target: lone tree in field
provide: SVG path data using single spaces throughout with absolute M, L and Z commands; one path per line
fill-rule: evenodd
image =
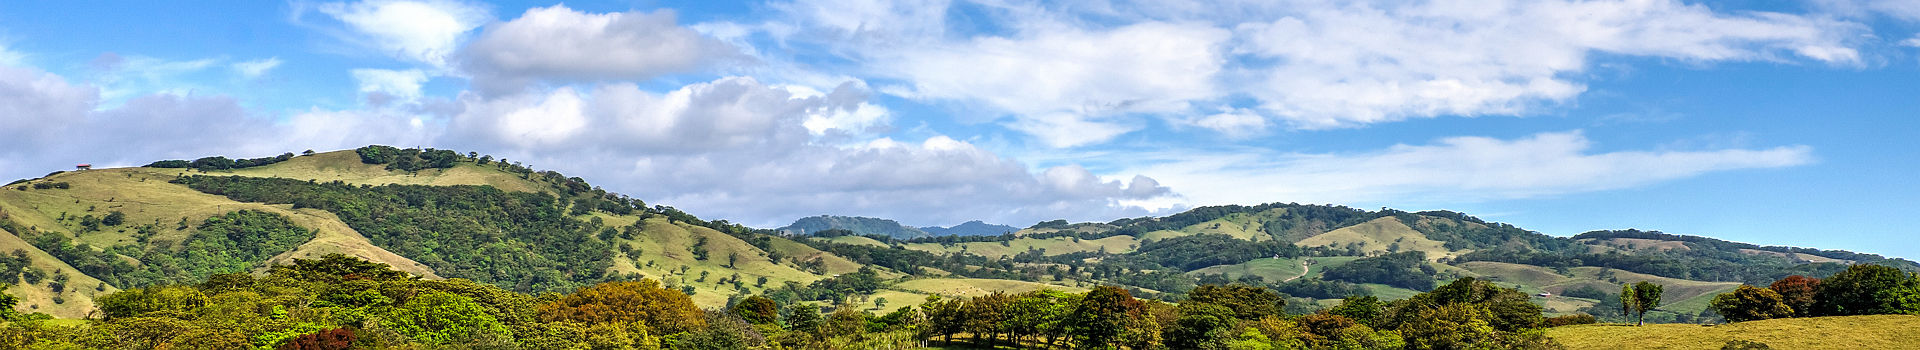
M 1644 281 L 1632 285 L 1630 289 L 1622 290 L 1633 293 L 1633 303 L 1629 307 L 1633 309 L 1637 315 L 1639 325 L 1644 325 L 1644 318 L 1646 313 L 1655 309 L 1660 305 L 1663 286 Z
M 1633 284 L 1623 284 L 1621 291 L 1618 296 L 1620 300 L 1621 309 L 1623 317 L 1627 318 L 1630 323 L 1634 315 L 1634 310 L 1638 303 Z
M 1623 284 L 1619 297 L 1623 314 L 1631 320 L 1637 316 L 1639 325 L 1644 325 L 1644 317 L 1646 312 L 1654 310 L 1660 305 L 1663 286 L 1643 281 L 1632 284 Z

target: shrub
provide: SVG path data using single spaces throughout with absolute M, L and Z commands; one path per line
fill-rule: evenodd
M 1729 321 L 1735 322 L 1790 317 L 1794 314 L 1794 310 L 1786 304 L 1780 294 L 1770 289 L 1760 288 L 1742 284 L 1736 291 L 1716 296 L 1710 305 L 1714 309 Z
M 1555 327 L 1571 325 L 1588 324 L 1593 324 L 1598 322 L 1597 318 L 1588 314 L 1580 313 L 1576 314 L 1547 318 L 1546 323 L 1548 327 Z

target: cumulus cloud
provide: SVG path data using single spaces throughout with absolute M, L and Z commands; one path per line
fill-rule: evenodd
M 1593 144 L 1579 131 L 1538 134 L 1513 140 L 1478 137 L 1451 137 L 1424 145 L 1396 145 L 1382 150 L 1348 154 L 1287 154 L 1253 150 L 1231 153 L 1171 154 L 1149 155 L 1151 165 L 1128 169 L 1166 182 L 1200 204 L 1251 203 L 1279 201 L 1342 203 L 1395 203 L 1400 205 L 1525 198 L 1626 188 L 1722 171 L 1788 167 L 1815 162 L 1810 146 L 1785 146 L 1762 149 L 1717 149 L 1686 151 L 1643 151 L 1592 152 Z
M 278 57 L 270 57 L 270 58 L 232 63 L 231 67 L 234 71 L 246 79 L 256 79 L 264 75 L 273 69 L 279 66 L 282 62 Z
M 563 88 L 498 97 L 464 96 L 465 112 L 451 120 L 447 141 L 586 177 L 608 188 L 714 217 L 754 220 L 750 224 L 776 226 L 794 218 L 826 213 L 893 217 L 912 223 L 943 224 L 985 218 L 1011 223 L 1063 217 L 1086 220 L 1147 213 L 1146 209 L 1122 205 L 1119 201 L 1167 196 L 1171 191 L 1148 177 L 1125 182 L 1100 178 L 1077 166 L 1054 167 L 1034 174 L 1024 164 L 961 141 L 937 135 L 915 143 L 883 138 L 850 145 L 825 142 L 820 126 L 807 123 L 824 115 L 855 113 L 872 108 L 855 85 L 843 85 L 832 93 L 763 83 L 749 77 L 727 77 L 662 93 L 647 92 L 630 83 L 602 84 L 588 90 Z
M 1263 74 L 1268 77 L 1247 92 L 1262 99 L 1262 109 L 1302 128 L 1337 127 L 1443 115 L 1523 115 L 1536 111 L 1538 105 L 1565 102 L 1586 90 L 1573 74 L 1584 71 L 1595 54 L 1657 57 L 1699 62 L 1776 59 L 1781 53 L 1833 64 L 1857 64 L 1860 55 L 1843 41 L 1861 28 L 1841 22 L 1781 14 L 1730 15 L 1717 13 L 1703 5 L 1689 5 L 1671 1 L 1500 1 L 1467 3 L 1427 1 L 1398 6 L 1363 3 L 1316 8 L 1269 22 L 1241 24 L 1238 29 L 1247 44 L 1240 49 L 1256 57 L 1281 61 Z
M 651 13 L 632 12 L 596 14 L 578 12 L 561 5 L 529 9 L 521 17 L 489 28 L 462 51 L 463 67 L 474 75 L 474 84 L 486 92 L 507 92 L 519 89 L 537 80 L 582 81 L 641 80 L 664 74 L 690 71 L 715 62 L 739 58 L 739 50 L 730 45 L 678 25 L 673 11 L 663 10 Z
M 429 79 L 425 72 L 416 69 L 402 70 L 368 69 L 355 69 L 350 71 L 351 76 L 358 82 L 360 92 L 364 94 L 377 94 L 402 100 L 412 100 L 421 97 L 421 86 Z
M 1755 12 L 1728 13 L 1675 0 L 1547 1 L 1424 1 L 1298 2 L 1101 1 L 1035 5 L 980 1 L 797 1 L 771 6 L 787 16 L 757 27 L 774 37 L 828 47 L 817 54 L 858 62 L 850 68 L 857 77 L 899 82 L 879 87 L 887 93 L 934 102 L 952 101 L 1012 115 L 1004 125 L 1056 148 L 1096 145 L 1137 129 L 1138 114 L 1164 115 L 1212 130 L 1236 130 L 1235 138 L 1256 135 L 1262 130 L 1249 116 L 1297 129 L 1338 128 L 1437 116 L 1529 115 L 1547 111 L 1586 92 L 1585 74 L 1597 57 L 1654 58 L 1684 62 L 1769 61 L 1856 65 L 1864 61 L 1855 45 L 1866 27 L 1824 16 Z M 1248 97 L 1256 106 L 1237 113 L 1190 118 L 1180 117 L 1228 108 L 1228 101 Z
M 28 68 L 0 67 L 0 114 L 0 138 L 0 175 L 9 179 L 33 177 L 77 163 L 90 163 L 102 166 L 134 166 L 161 159 L 224 155 L 234 157 L 259 157 L 308 148 L 329 149 L 356 147 L 370 143 L 392 143 L 421 130 L 378 123 L 379 118 L 361 116 L 356 123 L 340 123 L 340 117 L 304 114 L 286 122 L 250 114 L 234 98 L 223 96 L 196 96 L 163 92 L 132 96 L 115 106 L 105 106 L 100 86 L 70 83 L 63 77 Z M 111 141 L 112 147 L 98 147 L 100 140 Z
M 1138 128 L 1106 120 L 1111 116 L 1132 113 L 1173 113 L 1187 110 L 1191 101 L 1217 97 L 1220 93 L 1213 80 L 1226 61 L 1221 44 L 1230 37 L 1227 31 L 1202 25 L 1148 22 L 1107 30 L 1057 28 L 1017 37 L 986 37 L 939 46 L 876 52 L 875 57 L 885 76 L 905 78 L 912 88 L 903 94 L 916 98 L 961 100 L 980 103 L 1015 115 L 1009 126 L 1035 136 L 1053 147 L 1072 147 L 1105 141 Z
M 367 0 L 353 3 L 330 3 L 319 5 L 317 10 L 347 25 L 357 35 L 349 39 L 363 43 L 394 57 L 425 63 L 438 67 L 445 67 L 467 32 L 484 24 L 492 18 L 486 9 L 478 5 L 455 1 L 419 1 Z

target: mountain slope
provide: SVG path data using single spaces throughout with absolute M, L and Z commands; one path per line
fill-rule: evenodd
M 892 220 L 875 218 L 822 215 L 802 218 L 787 226 L 775 229 L 781 233 L 792 236 L 802 236 L 830 230 L 845 230 L 857 235 L 878 235 L 901 239 L 910 239 L 931 236 L 927 233 L 916 228 L 908 227 Z
M 920 230 L 934 236 L 943 236 L 947 235 L 962 236 L 980 236 L 1009 234 L 1020 230 L 1019 228 L 1005 225 L 988 224 L 978 220 L 974 220 L 950 227 L 940 227 L 936 226 L 920 227 Z

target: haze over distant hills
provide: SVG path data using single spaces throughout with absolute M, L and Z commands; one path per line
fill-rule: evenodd
M 979 220 L 974 220 L 950 227 L 946 227 L 932 226 L 919 228 L 920 230 L 936 236 L 948 235 L 965 236 L 975 236 L 998 235 L 1010 233 L 1020 230 L 1019 228 L 1011 226 L 994 224 L 988 224 Z

